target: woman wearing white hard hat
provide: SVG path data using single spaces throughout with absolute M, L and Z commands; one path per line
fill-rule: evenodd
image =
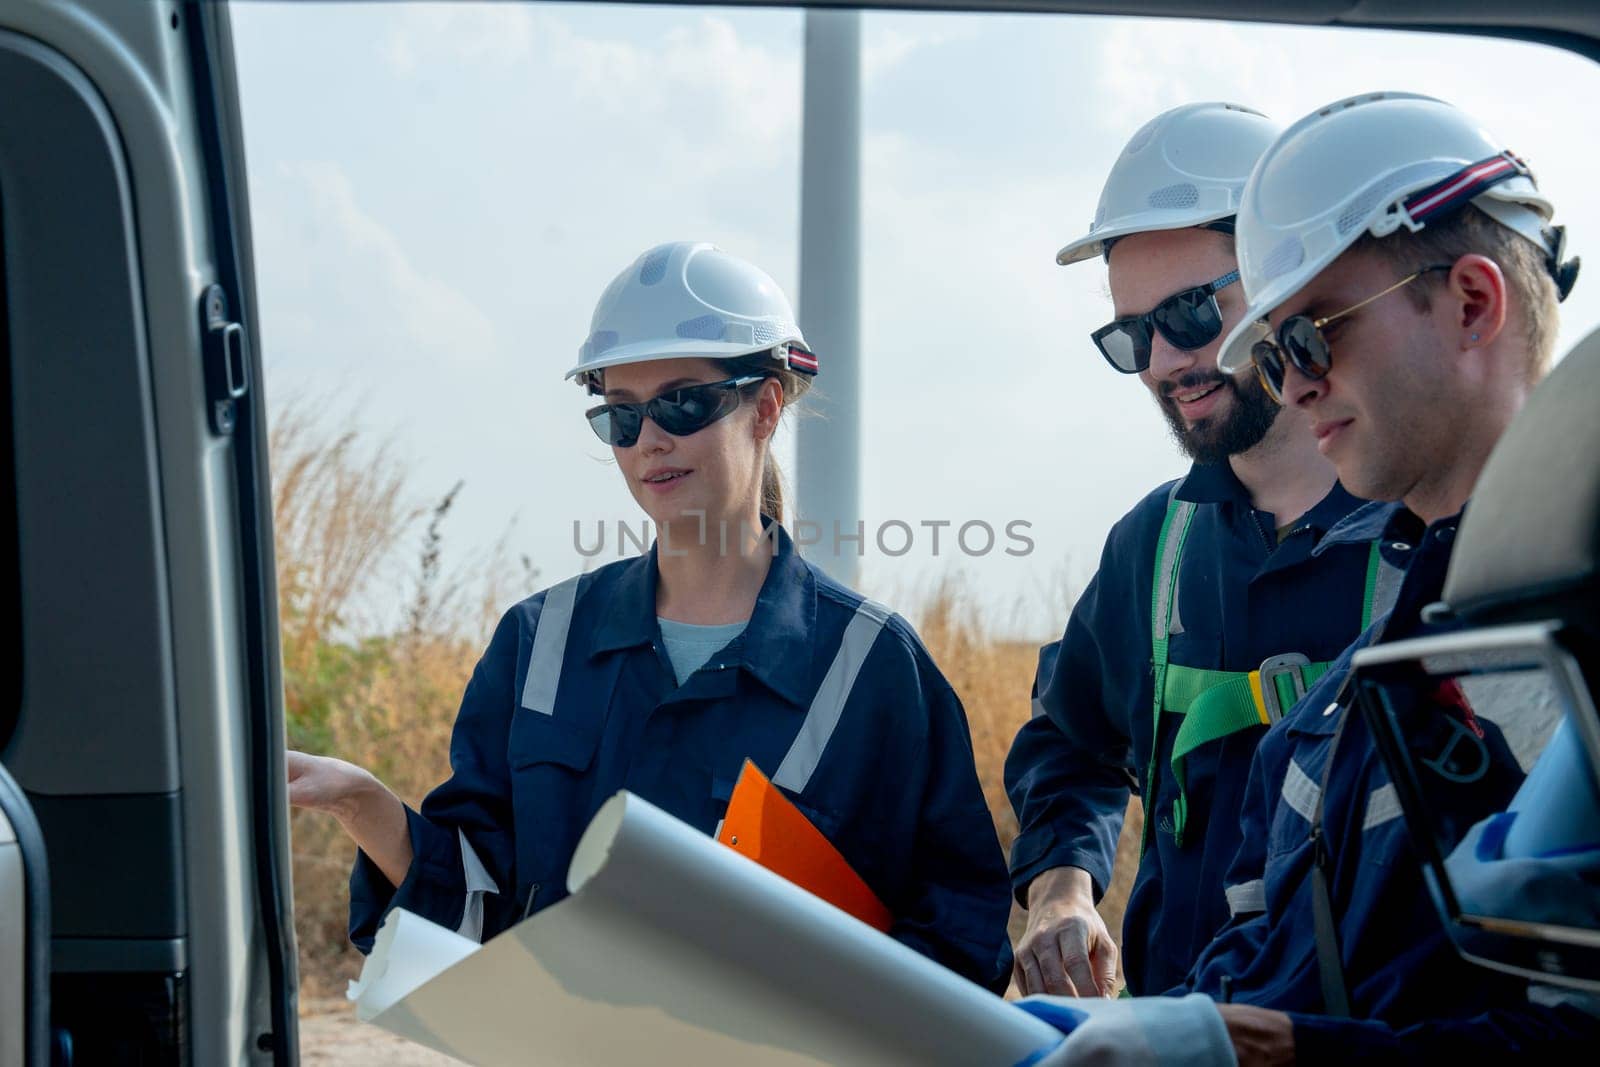
M 1003 858 L 976 774 L 967 725 L 959 701 L 906 621 L 840 585 L 799 557 L 782 525 L 782 498 L 768 449 L 782 413 L 819 370 L 782 292 L 763 271 L 706 243 L 673 243 L 647 250 L 606 288 L 569 376 L 604 401 L 586 412 L 592 429 L 612 448 L 626 487 L 660 531 L 651 552 L 561 582 L 507 612 L 466 690 L 451 742 L 452 776 L 413 812 L 365 771 L 340 761 L 290 754 L 291 802 L 334 813 L 361 848 L 351 882 L 351 937 L 366 952 L 383 916 L 396 905 L 474 937 L 487 938 L 564 897 L 567 866 L 582 830 L 605 799 L 625 788 L 708 834 L 715 831 L 746 758 L 798 803 L 892 913 L 892 936 L 977 982 L 1002 987 L 1011 962 L 1006 929 L 1010 893 Z

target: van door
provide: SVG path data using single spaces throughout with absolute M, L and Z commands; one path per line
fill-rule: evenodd
M 0 9 L 0 198 L 19 633 L 13 723 L 0 703 L 1 758 L 37 818 L 49 864 L 51 1040 L 72 1063 L 295 1063 L 293 948 L 263 407 L 252 364 L 254 331 L 245 194 L 226 5 L 115 0 L 9 0 Z M 0 957 L 0 982 L 13 965 Z

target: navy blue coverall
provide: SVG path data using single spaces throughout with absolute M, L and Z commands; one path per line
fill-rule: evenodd
M 387 909 L 399 905 L 443 926 L 488 938 L 565 896 L 565 875 L 578 838 L 603 801 L 625 788 L 706 833 L 714 833 L 746 757 L 786 789 L 893 913 L 893 937 L 980 984 L 1003 989 L 1012 959 L 1006 933 L 1009 891 L 1004 858 L 977 778 L 967 722 L 959 701 L 906 621 L 835 583 L 799 557 L 785 531 L 777 530 L 775 555 L 746 630 L 679 686 L 661 646 L 655 610 L 658 572 L 655 552 L 598 569 L 521 601 L 504 616 L 466 689 L 450 745 L 452 776 L 407 817 L 414 859 L 404 883 L 395 889 L 364 854 L 358 856 L 351 880 L 350 938 L 366 952 Z
M 1407 568 L 1391 615 L 1374 623 L 1283 721 L 1270 730 L 1257 749 L 1241 823 L 1243 843 L 1226 879 L 1239 913 L 1201 954 L 1189 978 L 1172 993 L 1196 992 L 1291 1013 L 1298 1062 L 1444 1062 L 1451 1054 L 1476 1062 L 1503 1062 L 1505 1057 L 1593 1050 L 1600 1022 L 1569 1005 L 1530 1004 L 1528 983 L 1466 962 L 1455 951 L 1434 908 L 1395 793 L 1361 713 L 1344 686 L 1353 652 L 1379 638 L 1386 642 L 1442 631 L 1448 624 L 1423 625 L 1421 609 L 1440 598 L 1458 518 L 1443 519 L 1426 528 L 1413 514 L 1395 506 L 1367 505 L 1329 535 L 1327 542 L 1379 539 L 1388 561 Z M 1335 924 L 1351 1018 L 1327 1016 L 1319 971 L 1312 899 L 1313 823 L 1320 802 Z M 1462 783 L 1439 778 L 1424 781 L 1429 807 L 1441 826 L 1461 834 L 1508 799 L 1504 785 L 1486 777 Z M 1491 726 L 1478 743 L 1494 746 L 1497 730 Z M 1333 772 L 1323 778 L 1332 751 Z
M 1172 491 L 1171 482 L 1150 493 L 1114 526 L 1106 541 L 1098 572 L 1077 602 L 1061 641 L 1042 650 L 1035 716 L 1019 733 L 1006 760 L 1005 785 L 1021 827 L 1010 858 L 1014 893 L 1021 904 L 1033 879 L 1050 868 L 1073 865 L 1090 873 L 1097 900 L 1108 886 L 1130 787 L 1144 796 L 1148 841 L 1125 915 L 1122 958 L 1128 986 L 1133 993 L 1160 993 L 1182 981 L 1199 951 L 1231 916 L 1222 882 L 1240 842 L 1239 819 L 1251 758 L 1265 726 L 1244 730 L 1198 748 L 1185 759 L 1189 811 L 1183 844 L 1173 834 L 1172 807 L 1179 790 L 1169 763 L 1179 718 L 1167 713 L 1156 729 L 1152 688 L 1152 597 L 1157 543 Z M 1361 630 L 1371 545 L 1347 541 L 1312 556 L 1328 529 L 1362 503 L 1337 486 L 1278 540 L 1272 515 L 1253 509 L 1248 492 L 1226 464 L 1195 464 L 1176 490 L 1176 498 L 1198 503 L 1179 568 L 1170 662 L 1187 666 L 1248 673 L 1276 654 L 1301 653 L 1314 662 L 1332 661 Z M 1153 747 L 1157 755 L 1155 788 L 1145 781 Z

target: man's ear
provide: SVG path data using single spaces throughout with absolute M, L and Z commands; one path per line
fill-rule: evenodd
M 1481 254 L 1468 254 L 1457 260 L 1450 270 L 1445 289 L 1449 299 L 1454 320 L 1453 327 L 1458 333 L 1460 349 L 1488 346 L 1503 331 L 1508 317 L 1508 287 L 1502 270 L 1495 261 Z

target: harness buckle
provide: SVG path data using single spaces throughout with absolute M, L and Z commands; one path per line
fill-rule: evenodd
M 1263 708 L 1269 724 L 1274 724 L 1281 720 L 1288 709 L 1281 703 L 1276 682 L 1279 677 L 1287 677 L 1291 680 L 1296 701 L 1305 696 L 1307 689 L 1302 669 L 1310 666 L 1309 658 L 1299 653 L 1288 653 L 1270 657 L 1262 662 L 1259 669 L 1260 688 Z

